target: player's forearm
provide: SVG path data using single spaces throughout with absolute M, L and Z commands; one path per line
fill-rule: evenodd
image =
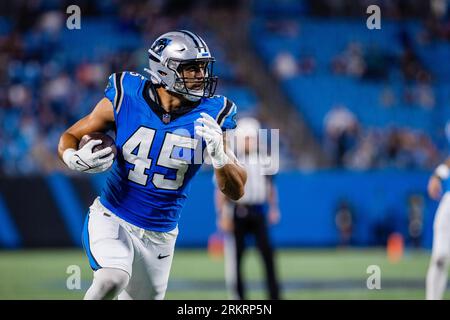
M 114 127 L 114 116 L 112 104 L 108 99 L 104 98 L 97 103 L 94 109 L 90 114 L 79 120 L 64 132 L 61 137 L 58 146 L 58 155 L 62 160 L 64 151 L 70 148 L 77 150 L 81 138 L 86 134 L 94 132 L 105 132 Z
M 437 200 L 440 198 L 442 191 L 442 186 L 440 178 L 436 177 L 437 176 L 432 176 L 429 181 L 427 188 L 428 193 L 431 199 Z
M 234 163 L 229 163 L 221 168 L 215 170 L 218 186 L 222 193 L 232 200 L 237 200 L 241 198 L 244 194 L 244 189 L 247 177 L 245 169 Z
M 78 149 L 79 139 L 72 134 L 66 131 L 61 135 L 58 146 L 58 155 L 61 160 L 63 160 L 63 154 L 65 150 L 70 149 Z

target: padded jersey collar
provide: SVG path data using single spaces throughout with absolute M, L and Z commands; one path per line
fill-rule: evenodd
M 194 104 L 190 106 L 181 106 L 180 108 L 170 111 L 172 112 L 167 112 L 160 104 L 156 89 L 150 80 L 146 80 L 143 90 L 142 94 L 144 99 L 152 110 L 160 119 L 163 123 L 167 124 L 185 114 L 193 110 L 200 104 L 202 100 L 201 100 Z

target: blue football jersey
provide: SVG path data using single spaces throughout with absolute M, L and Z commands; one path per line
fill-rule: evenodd
M 117 156 L 101 194 L 100 200 L 104 206 L 123 219 L 139 227 L 154 231 L 167 232 L 176 227 L 189 190 L 190 181 L 200 169 L 207 146 L 200 136 L 195 135 L 194 126 L 202 111 L 216 119 L 223 130 L 236 128 L 236 104 L 221 95 L 203 99 L 194 107 L 183 107 L 168 113 L 159 105 L 156 91 L 151 81 L 139 74 L 132 72 L 122 72 L 111 75 L 105 93 L 106 98 L 112 102 L 115 116 Z

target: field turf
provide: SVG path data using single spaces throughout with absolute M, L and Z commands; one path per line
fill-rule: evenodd
M 277 251 L 276 265 L 281 282 L 283 299 L 425 299 L 425 277 L 429 259 L 429 251 L 407 251 L 398 263 L 389 262 L 383 249 L 352 249 L 320 250 L 287 249 Z M 83 251 L 75 250 L 40 250 L 0 251 L 0 299 L 81 299 L 93 276 Z M 206 250 L 196 250 L 176 249 L 166 299 L 227 299 L 224 281 L 223 258 L 210 256 Z M 246 276 L 249 299 L 262 299 L 266 297 L 263 279 L 264 271 L 256 251 L 248 251 L 244 261 L 244 272 Z M 369 275 L 366 268 L 371 265 L 378 265 L 381 271 L 381 290 L 367 290 L 366 282 Z M 81 289 L 68 290 L 65 282 L 69 276 L 66 269 L 72 265 L 80 266 L 81 272 Z M 446 291 L 446 298 L 450 298 L 450 291 Z

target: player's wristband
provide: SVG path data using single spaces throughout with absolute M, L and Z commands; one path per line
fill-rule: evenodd
M 434 174 L 437 177 L 441 180 L 445 180 L 449 177 L 450 171 L 447 165 L 445 164 L 441 164 L 435 169 Z
M 63 153 L 62 158 L 65 164 L 71 169 L 72 169 L 71 161 L 70 160 L 75 152 L 76 152 L 76 150 L 72 148 L 67 148 Z

